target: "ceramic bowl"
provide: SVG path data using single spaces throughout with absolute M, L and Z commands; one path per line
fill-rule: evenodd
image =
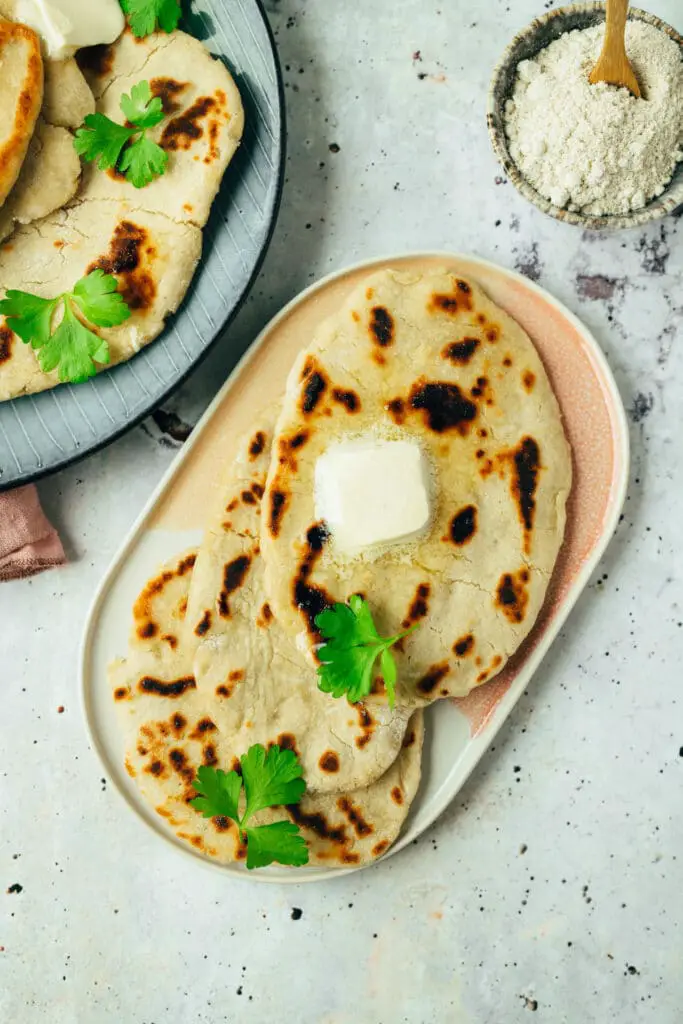
M 544 212 L 564 222 L 595 230 L 631 228 L 664 217 L 683 205 L 683 162 L 679 163 L 672 179 L 662 194 L 654 198 L 642 208 L 627 214 L 594 216 L 558 207 L 543 196 L 529 183 L 511 157 L 504 125 L 504 112 L 506 100 L 511 96 L 519 61 L 531 58 L 561 35 L 572 30 L 588 28 L 605 22 L 605 4 L 596 2 L 579 4 L 557 9 L 537 19 L 514 37 L 494 71 L 488 97 L 487 123 L 494 150 L 509 179 L 524 197 Z M 683 51 L 683 38 L 670 26 L 655 16 L 638 8 L 630 8 L 629 19 L 643 21 L 663 31 L 676 41 Z

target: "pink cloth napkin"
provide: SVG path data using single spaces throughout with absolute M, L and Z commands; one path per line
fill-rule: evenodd
M 61 540 L 42 510 L 35 486 L 29 485 L 0 495 L 0 581 L 25 578 L 67 562 Z

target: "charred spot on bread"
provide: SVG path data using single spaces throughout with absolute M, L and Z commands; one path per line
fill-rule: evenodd
M 229 618 L 231 614 L 229 602 L 230 596 L 242 586 L 251 564 L 251 557 L 247 555 L 241 555 L 225 564 L 223 574 L 223 584 L 219 594 L 217 604 L 219 613 L 222 618 Z
M 193 676 L 181 677 L 175 680 L 166 681 L 150 676 L 143 676 L 137 684 L 137 689 L 141 693 L 164 697 L 178 698 L 189 690 L 196 689 L 196 683 Z
M 106 77 L 112 70 L 115 56 L 113 44 L 99 44 L 78 50 L 76 57 L 77 64 L 82 71 L 99 78 Z
M 360 399 L 354 391 L 338 388 L 334 388 L 332 392 L 333 400 L 344 407 L 349 414 L 356 413 L 360 408 Z
M 373 826 L 368 823 L 363 816 L 360 808 L 354 805 L 348 796 L 340 796 L 337 801 L 337 807 L 347 818 L 358 838 L 364 838 L 370 835 L 374 830 Z
M 481 343 L 477 337 L 466 337 L 461 340 L 450 343 L 442 350 L 442 357 L 457 365 L 467 365 L 473 357 Z
M 309 370 L 305 374 L 303 378 L 300 402 L 301 412 L 307 416 L 314 412 L 314 411 L 319 404 L 327 388 L 327 380 L 321 369 L 316 367 L 312 361 L 308 361 Z
M 529 599 L 528 591 L 526 586 L 529 581 L 529 572 L 525 567 L 514 573 L 506 573 L 501 576 L 496 590 L 495 601 L 496 606 L 512 624 L 519 624 L 524 620 Z
M 463 546 L 471 541 L 477 529 L 477 510 L 476 506 L 469 504 L 457 512 L 452 518 L 449 525 L 449 535 L 443 539 L 450 541 L 457 546 Z
M 324 545 L 329 537 L 329 533 L 323 521 L 312 525 L 307 532 L 303 551 L 292 586 L 292 598 L 294 606 L 304 617 L 310 637 L 316 641 L 320 639 L 320 635 L 314 621 L 320 613 L 334 604 L 333 598 L 321 587 L 312 583 L 310 578 L 316 563 L 322 552 Z
M 453 646 L 454 653 L 459 657 L 465 657 L 472 653 L 474 646 L 474 638 L 471 633 L 463 636 L 456 641 Z
M 330 774 L 338 773 L 340 769 L 340 762 L 339 755 L 334 750 L 326 750 L 321 756 L 318 763 L 321 771 Z
M 407 614 L 400 627 L 405 630 L 425 618 L 428 613 L 428 601 L 431 590 L 431 585 L 427 582 L 418 585 L 414 596 L 409 607 Z
M 147 258 L 151 262 L 157 253 L 147 230 L 130 220 L 122 220 L 116 227 L 110 242 L 108 253 L 98 258 L 88 266 L 86 274 L 100 268 L 104 273 L 116 275 L 118 279 L 118 290 L 131 310 L 136 311 L 149 310 L 153 304 L 157 291 L 155 280 L 144 265 Z
M 161 99 L 163 112 L 167 117 L 178 112 L 181 108 L 181 104 L 176 100 L 189 86 L 189 82 L 180 82 L 175 79 L 167 77 L 156 77 L 150 80 L 150 88 L 153 97 L 158 97 Z
M 468 432 L 471 424 L 477 415 L 477 406 L 462 391 L 458 385 L 448 382 L 421 380 L 414 385 L 410 395 L 410 405 L 413 410 L 422 412 L 427 426 L 436 433 L 442 433 L 456 429 L 463 436 Z
M 204 135 L 204 127 L 201 122 L 218 108 L 218 99 L 214 96 L 203 96 L 197 98 L 191 105 L 176 116 L 165 126 L 160 142 L 161 147 L 167 151 L 188 150 Z
M 288 496 L 286 492 L 280 489 L 271 489 L 269 496 L 269 505 L 268 524 L 269 530 L 273 538 L 278 538 L 282 523 L 282 519 L 288 503 Z
M 449 672 L 450 666 L 448 662 L 441 662 L 430 667 L 417 683 L 417 688 L 419 692 L 425 695 L 431 694 L 441 681 Z
M 371 309 L 369 324 L 369 331 L 373 342 L 383 348 L 393 344 L 395 337 L 395 327 L 394 320 L 389 311 L 384 306 L 376 306 Z
M 262 431 L 257 431 L 250 442 L 249 449 L 249 456 L 251 461 L 254 461 L 264 450 L 266 443 L 266 434 Z

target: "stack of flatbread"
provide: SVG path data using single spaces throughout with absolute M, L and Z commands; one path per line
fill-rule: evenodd
M 365 864 L 382 855 L 399 834 L 419 784 L 423 733 L 422 708 L 436 700 L 465 694 L 496 676 L 530 631 L 542 604 L 564 533 L 566 501 L 571 484 L 571 458 L 557 403 L 538 355 L 526 333 L 473 283 L 447 271 L 412 275 L 390 270 L 374 274 L 354 290 L 341 310 L 309 339 L 292 369 L 281 404 L 263 414 L 227 463 L 200 549 L 182 553 L 148 582 L 136 602 L 129 654 L 111 667 L 112 692 L 124 730 L 127 767 L 143 794 L 176 835 L 202 853 L 225 863 L 245 856 L 236 828 L 224 819 L 205 820 L 192 807 L 194 777 L 200 764 L 230 769 L 253 743 L 278 744 L 298 753 L 308 790 L 300 806 L 277 809 L 268 820 L 292 820 L 300 825 L 313 862 L 337 866 Z M 333 530 L 315 517 L 314 480 L 316 460 L 339 440 L 407 439 L 419 445 L 430 467 L 431 521 L 419 537 L 350 556 L 336 549 Z M 382 636 L 418 625 L 399 645 L 397 701 L 390 709 L 379 668 L 369 697 L 355 705 L 318 689 L 319 611 L 358 593 L 365 597 Z
M 26 26 L 12 22 L 16 0 L 0 0 L 0 93 L 3 118 L 0 127 L 0 244 L 0 299 L 7 289 L 20 289 L 49 299 L 71 290 L 76 281 L 97 267 L 116 276 L 132 316 L 118 327 L 98 331 L 109 343 L 111 365 L 128 359 L 161 333 L 166 319 L 181 304 L 200 258 L 204 226 L 224 173 L 242 138 L 244 115 L 239 93 L 225 65 L 211 56 L 201 42 L 182 32 L 156 33 L 137 40 L 127 29 L 113 45 L 78 51 L 77 60 L 55 61 L 42 57 L 38 37 Z M 165 174 L 140 190 L 115 172 L 100 170 L 95 163 L 82 166 L 73 145 L 73 132 L 96 110 L 121 124 L 120 97 L 142 80 L 149 81 L 153 94 L 160 97 L 167 117 L 148 134 L 170 154 Z M 32 348 L 22 343 L 0 316 L 0 401 L 58 385 L 57 372 L 42 373 Z

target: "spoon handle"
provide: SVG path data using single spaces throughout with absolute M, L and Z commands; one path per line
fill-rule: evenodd
M 620 51 L 625 52 L 625 30 L 629 5 L 629 0 L 607 0 L 606 15 L 606 31 L 604 45 L 604 49 L 613 48 L 613 52 Z

